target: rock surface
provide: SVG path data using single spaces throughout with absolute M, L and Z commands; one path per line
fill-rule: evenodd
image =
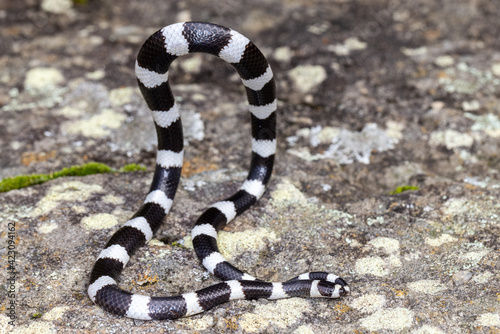
M 129 163 L 142 163 L 148 171 L 59 178 L 46 183 L 0 194 L 0 212 L 2 268 L 9 269 L 8 242 L 15 244 L 15 283 L 11 284 L 9 270 L 0 270 L 0 332 L 27 333 L 221 332 L 242 333 L 498 333 L 500 329 L 500 203 L 500 51 L 500 7 L 492 0 L 423 0 L 418 2 L 369 0 L 223 1 L 42 1 L 3 1 L 0 6 L 0 179 L 34 173 L 48 173 L 94 160 L 118 169 Z M 221 235 L 221 247 L 236 265 L 262 279 L 278 281 L 312 269 L 338 273 L 350 283 L 352 295 L 338 300 L 306 299 L 237 301 L 221 305 L 206 313 L 177 321 L 143 322 L 112 316 L 91 303 L 86 294 L 89 271 L 109 236 L 139 208 L 151 180 L 156 141 L 152 121 L 137 88 L 133 71 L 135 56 L 142 42 L 161 26 L 184 20 L 210 21 L 234 28 L 255 42 L 269 59 L 279 87 L 279 145 L 276 167 L 267 192 L 253 208 L 230 224 Z M 207 286 L 215 281 L 199 263 L 190 245 L 189 231 L 205 206 L 236 191 L 249 166 L 249 125 L 242 86 L 234 70 L 214 57 L 195 55 L 175 61 L 169 75 L 180 104 L 186 136 L 185 169 L 172 212 L 153 240 L 135 254 L 121 278 L 120 285 L 131 291 L 158 295 L 177 294 Z M 9 324 L 10 301 L 15 302 L 15 327 Z

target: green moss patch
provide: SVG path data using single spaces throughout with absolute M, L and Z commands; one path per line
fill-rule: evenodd
M 38 312 L 35 313 L 31 315 L 32 319 L 37 319 L 42 317 L 42 314 Z
M 406 185 L 404 186 L 400 186 L 398 187 L 394 190 L 390 192 L 391 195 L 396 194 L 398 194 L 406 191 L 415 190 L 419 190 L 419 187 L 415 186 L 412 186 Z
M 6 192 L 14 189 L 18 189 L 34 185 L 43 183 L 56 178 L 70 176 L 81 176 L 104 173 L 128 172 L 139 171 L 144 171 L 147 169 L 143 166 L 132 164 L 126 165 L 118 170 L 116 170 L 102 163 L 91 162 L 82 165 L 69 167 L 49 174 L 41 174 L 21 175 L 4 179 L 5 180 L 0 181 L 0 192 Z
M 146 169 L 144 166 L 135 164 L 128 164 L 119 169 L 119 172 L 129 172 L 142 171 L 146 171 Z

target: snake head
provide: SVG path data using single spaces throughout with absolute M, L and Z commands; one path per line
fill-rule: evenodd
M 337 298 L 342 297 L 347 295 L 350 291 L 349 287 L 346 282 L 341 279 L 339 279 L 343 282 L 337 282 L 323 281 L 323 280 L 318 282 L 317 288 L 319 293 L 324 297 L 331 298 Z

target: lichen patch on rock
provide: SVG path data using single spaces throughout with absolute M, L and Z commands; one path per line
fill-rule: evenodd
M 416 281 L 408 283 L 407 285 L 410 290 L 421 293 L 434 295 L 442 291 L 447 289 L 447 287 L 440 282 L 435 280 L 418 280 L 420 281 Z
M 306 312 L 312 308 L 310 304 L 306 299 L 292 298 L 275 301 L 276 303 L 265 305 L 257 305 L 252 313 L 244 314 L 239 322 L 242 329 L 250 333 L 260 332 L 260 329 L 270 326 L 276 328 L 283 329 L 298 322 L 301 318 L 304 312 Z
M 85 228 L 90 230 L 95 229 L 103 229 L 110 228 L 115 226 L 119 223 L 116 217 L 113 215 L 106 213 L 98 213 L 100 214 L 95 214 L 90 216 L 84 217 L 81 222 L 82 224 Z
M 62 202 L 84 202 L 91 196 L 94 194 L 103 192 L 105 190 L 99 185 L 88 184 L 78 181 L 68 181 L 51 187 L 48 191 L 44 198 L 40 200 L 35 208 L 31 212 L 31 216 L 34 217 L 46 214 L 53 210 Z
M 72 121 L 68 121 L 62 124 L 62 131 L 69 134 L 87 136 L 85 137 L 98 138 L 111 134 L 111 131 L 120 128 L 126 117 L 123 113 L 119 113 L 111 109 L 104 109 L 102 112 L 87 119 L 83 119 Z
M 388 330 L 399 331 L 412 326 L 414 321 L 414 313 L 410 310 L 406 308 L 398 307 L 399 308 L 387 309 L 382 309 L 376 312 L 371 315 L 360 320 L 361 325 L 369 330 L 374 331 L 382 330 L 386 329 Z
M 382 295 L 378 294 L 375 294 L 366 294 L 355 299 L 350 303 L 351 307 L 358 310 L 363 313 L 372 313 L 378 310 L 383 307 L 387 302 L 386 298 Z

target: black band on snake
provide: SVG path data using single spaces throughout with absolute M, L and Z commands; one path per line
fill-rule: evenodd
M 276 104 L 275 85 L 272 71 L 264 56 L 251 41 L 234 30 L 209 23 L 188 22 L 175 24 L 162 28 L 147 39 L 138 54 L 135 68 L 138 84 L 154 119 L 158 140 L 156 167 L 150 190 L 143 205 L 131 219 L 115 232 L 99 255 L 91 273 L 88 293 L 91 300 L 113 314 L 144 320 L 161 319 L 172 319 L 204 312 L 217 305 L 235 299 L 277 299 L 291 297 L 319 297 L 336 298 L 348 294 L 349 288 L 344 280 L 333 274 L 314 272 L 303 274 L 283 283 L 270 283 L 258 280 L 234 267 L 223 258 L 217 248 L 217 232 L 257 201 L 263 194 L 272 172 L 276 148 Z M 246 89 L 252 125 L 252 154 L 250 171 L 247 178 L 235 194 L 210 206 L 199 218 L 192 232 L 193 245 L 197 255 L 207 270 L 224 281 L 197 291 L 175 296 L 155 297 L 129 293 L 119 288 L 117 284 L 118 277 L 134 252 L 152 238 L 170 209 L 179 183 L 183 159 L 183 138 L 181 121 L 178 108 L 168 82 L 168 68 L 177 57 L 194 52 L 213 54 L 231 64 L 239 74 Z

